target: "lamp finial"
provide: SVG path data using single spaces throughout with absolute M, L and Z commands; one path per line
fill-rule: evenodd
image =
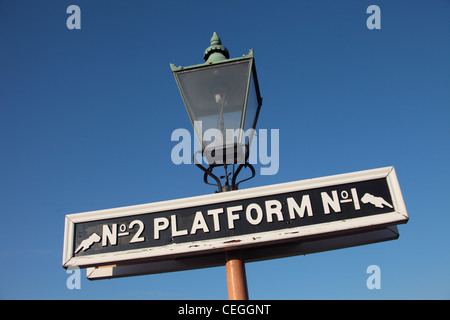
M 227 48 L 223 46 L 222 45 L 221 40 L 217 33 L 215 31 L 212 36 L 210 42 L 210 46 L 205 50 L 204 55 L 204 59 L 206 63 L 210 63 L 217 62 L 223 60 L 229 59 L 229 52 Z

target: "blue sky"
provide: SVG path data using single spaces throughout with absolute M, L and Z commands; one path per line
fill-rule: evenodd
M 450 190 L 449 186 L 450 128 L 450 2 L 445 0 L 419 1 L 385 1 L 379 0 L 321 1 L 137 1 L 20 1 L 4 0 L 0 2 L 0 210 L 2 225 L 0 236 L 0 299 L 227 299 L 225 267 L 92 282 L 87 280 L 83 271 L 80 291 L 66 288 L 67 272 L 61 267 L 65 214 L 174 199 L 213 193 L 215 188 L 203 184 L 201 171 L 193 165 L 174 165 L 171 160 L 171 133 L 178 128 L 192 129 L 168 63 L 185 66 L 202 63 L 203 53 L 213 32 L 217 32 L 233 58 L 254 49 L 261 92 L 264 100 L 257 128 L 280 130 L 279 172 L 275 175 L 260 175 L 241 186 L 247 188 L 389 166 L 395 166 L 410 219 L 409 223 L 399 227 L 400 239 L 388 242 L 309 255 L 246 264 L 249 292 L 251 299 L 450 299 Z M 366 8 L 374 3 L 381 8 L 381 30 L 368 30 Z M 81 7 L 81 30 L 68 30 L 66 8 L 72 4 Z M 366 268 L 374 264 L 381 268 L 381 290 L 368 290 Z

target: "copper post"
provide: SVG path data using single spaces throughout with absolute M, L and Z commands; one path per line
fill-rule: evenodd
M 240 251 L 232 251 L 227 253 L 226 260 L 227 258 L 226 267 L 227 280 L 228 294 L 228 300 L 248 300 L 248 293 L 246 277 L 244 260 L 242 258 Z

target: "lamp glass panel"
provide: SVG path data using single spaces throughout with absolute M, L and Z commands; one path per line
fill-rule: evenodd
M 193 125 L 195 121 L 201 121 L 201 130 L 197 127 L 196 134 L 199 140 L 203 142 L 202 148 L 204 149 L 211 141 L 203 141 L 204 133 L 209 129 L 218 129 L 222 134 L 224 141 L 215 141 L 219 144 L 226 145 L 226 139 L 227 129 L 233 129 L 229 133 L 237 129 L 241 128 L 244 107 L 250 69 L 250 64 L 249 60 L 242 61 L 205 67 L 197 69 L 182 71 L 177 73 L 180 87 L 189 115 Z

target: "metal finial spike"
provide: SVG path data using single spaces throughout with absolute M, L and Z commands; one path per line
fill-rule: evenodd
M 211 47 L 213 45 L 220 45 L 222 44 L 220 38 L 216 32 L 214 32 L 212 37 L 211 38 L 210 43 Z

